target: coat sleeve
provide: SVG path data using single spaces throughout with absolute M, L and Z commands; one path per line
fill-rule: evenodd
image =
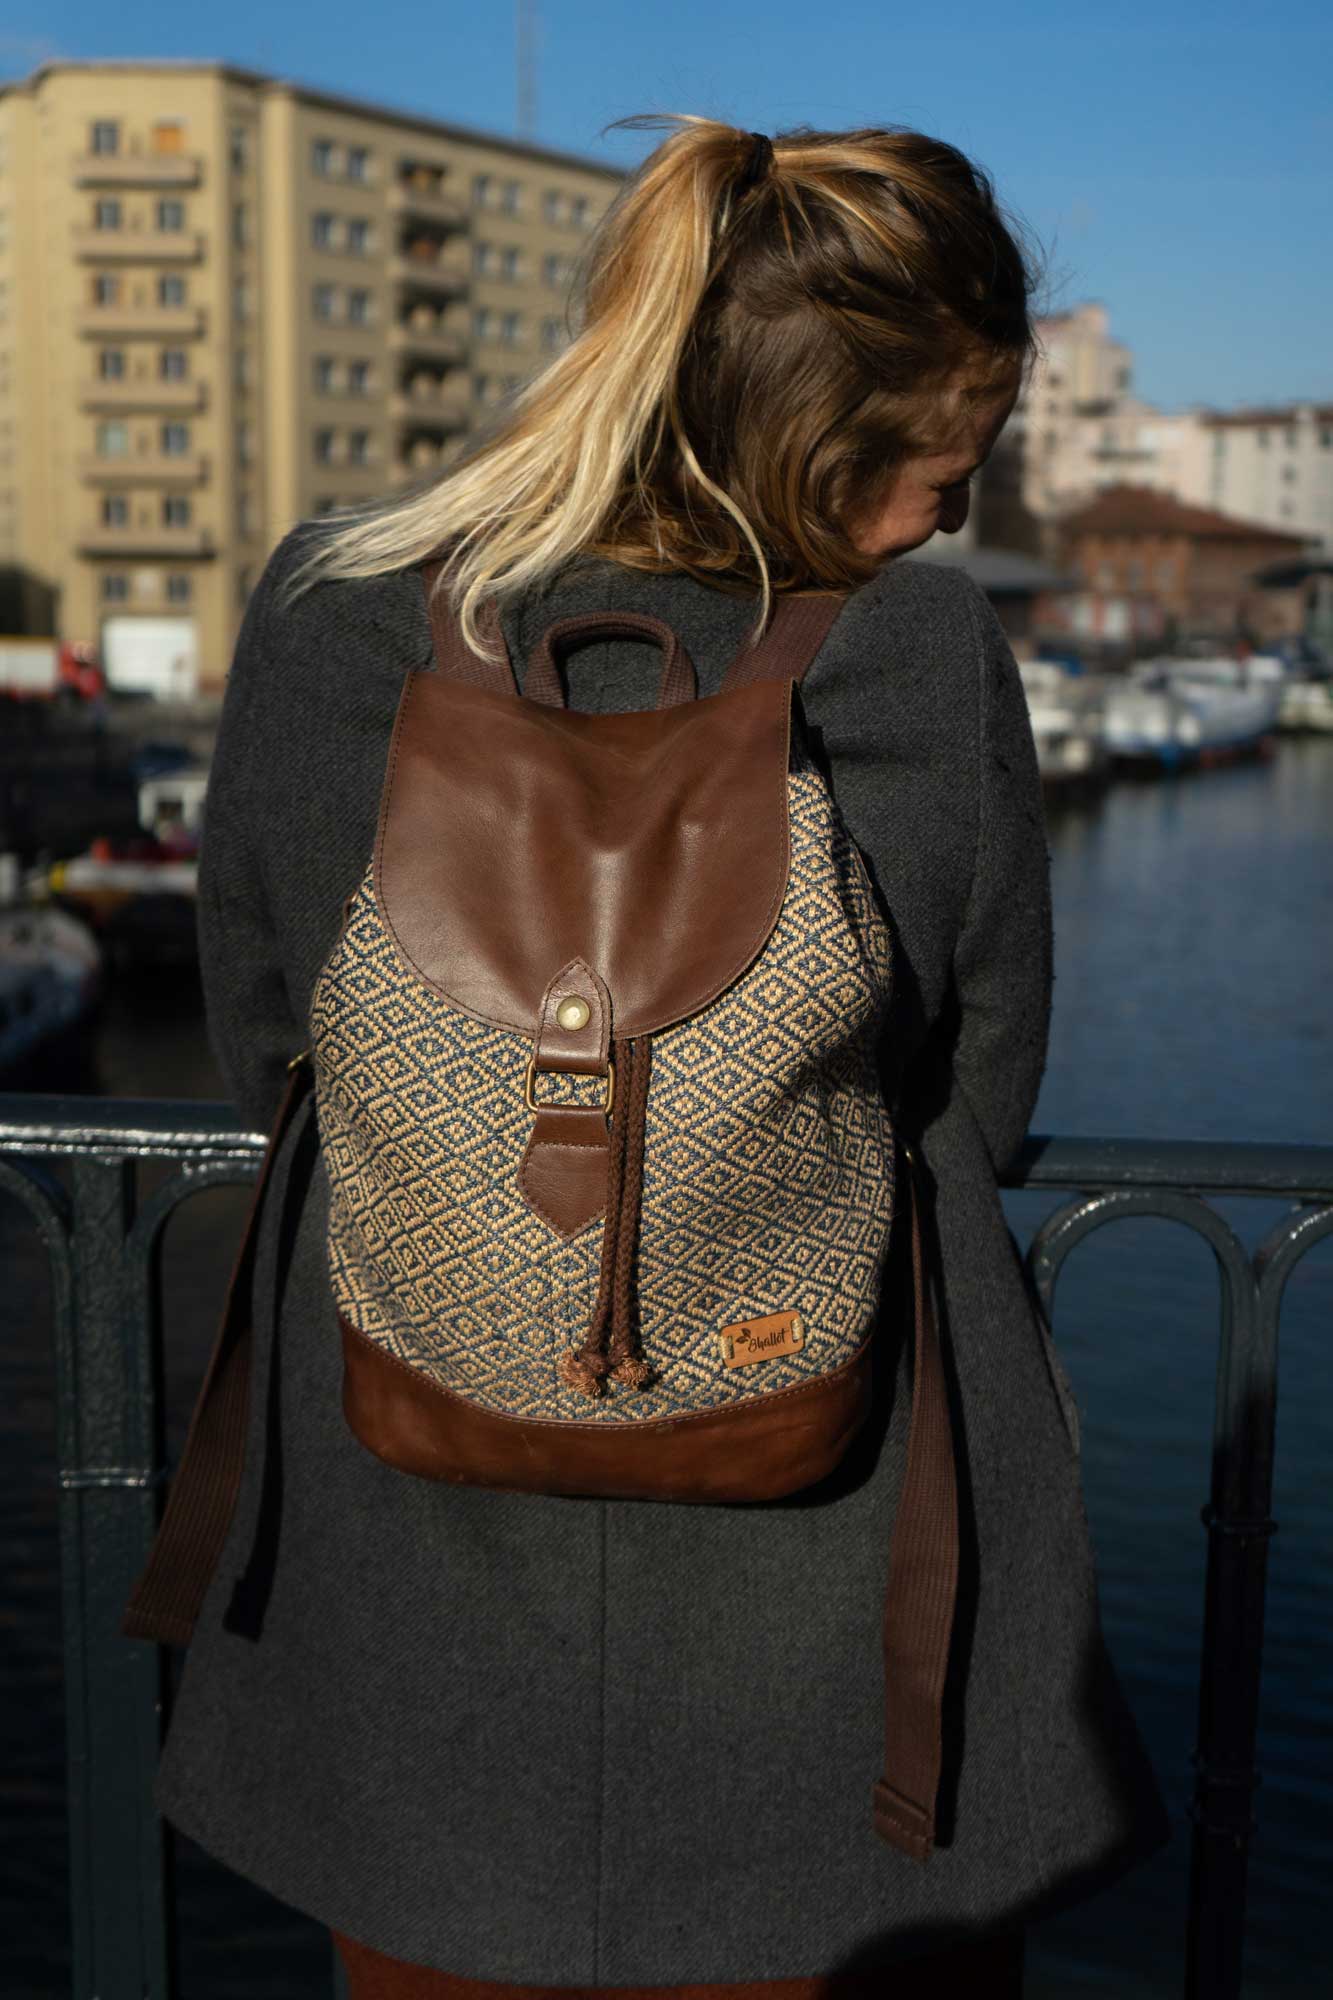
M 1049 856 L 1039 770 L 1025 693 L 1013 653 L 991 601 L 973 584 L 968 593 L 978 651 L 978 798 L 977 845 L 971 884 L 953 954 L 949 990 L 917 1077 L 927 1120 L 957 1091 L 967 1100 L 998 1178 L 1010 1165 L 1028 1130 L 1046 1065 L 1053 989 L 1053 934 Z
M 274 670 L 269 634 L 275 584 L 283 564 L 282 546 L 272 556 L 247 604 L 228 677 L 208 784 L 198 883 L 198 943 L 209 1039 L 225 1085 L 245 1126 L 267 1131 L 280 1101 L 289 1060 L 300 1050 L 300 1032 L 289 998 L 255 830 L 272 823 L 271 803 L 260 797 L 257 773 L 274 769 L 271 754 L 262 754 L 262 697 L 266 679 Z

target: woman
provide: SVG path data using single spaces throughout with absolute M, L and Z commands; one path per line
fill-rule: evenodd
M 960 1456 L 962 1563 L 946 1708 L 941 1840 L 925 1866 L 876 1841 L 865 1805 L 882 1711 L 878 1618 L 910 1401 L 907 1343 L 899 1343 L 872 1422 L 833 1478 L 783 1504 L 731 1507 L 514 1495 L 403 1477 L 360 1447 L 341 1418 L 339 1345 L 326 1263 L 327 1182 L 308 1115 L 278 1149 L 256 1260 L 257 1355 L 242 1499 L 193 1644 L 159 1782 L 162 1811 L 201 1845 L 335 1930 L 359 1995 L 457 1996 L 479 1980 L 529 1988 L 757 1987 L 791 1997 L 854 1990 L 917 1993 L 948 1971 L 980 1993 L 1017 1993 L 1025 1923 L 1107 1880 L 1167 1838 L 1161 1800 L 1103 1649 L 1082 1499 L 1074 1401 L 1022 1274 L 996 1189 L 1027 1128 L 1045 1059 L 1052 979 L 1048 865 L 1036 762 L 1015 662 L 988 601 L 963 574 L 903 555 L 966 520 L 969 482 L 1004 429 L 1034 350 L 1029 273 L 983 174 L 945 143 L 903 129 L 763 136 L 683 118 L 627 186 L 593 245 L 582 331 L 462 464 L 432 487 L 353 519 L 295 530 L 275 553 L 244 620 L 212 774 L 200 925 L 212 1037 L 243 1118 L 267 1126 L 308 1027 L 311 993 L 371 852 L 391 728 L 404 677 L 432 664 L 431 625 L 419 565 L 447 550 L 450 588 L 478 651 L 492 606 L 517 664 L 556 617 L 619 608 L 655 613 L 681 636 L 706 695 L 781 592 L 850 593 L 801 691 L 809 739 L 893 927 L 896 992 L 884 1066 L 931 1187 L 938 1298 Z M 651 707 L 657 655 L 619 638 L 584 649 L 567 663 L 571 707 L 605 711 Z M 268 1542 L 262 1618 L 237 1617 L 231 1587 Z

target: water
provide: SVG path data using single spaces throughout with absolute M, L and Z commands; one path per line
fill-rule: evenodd
M 1037 1131 L 1326 1143 L 1333 1137 L 1333 1068 L 1328 996 L 1333 960 L 1333 743 L 1285 741 L 1274 760 L 1160 783 L 1117 783 L 1100 802 L 1050 817 L 1056 908 L 1056 990 L 1051 1055 L 1033 1125 Z M 1055 1329 L 1081 1405 L 1085 1480 L 1109 1640 L 1174 1813 L 1175 1839 L 1160 1862 L 1033 1933 L 1028 2000 L 1180 1995 L 1205 1544 L 1198 1509 L 1207 1496 L 1218 1298 L 1210 1251 L 1176 1224 L 1144 1220 L 1115 1224 L 1081 1245 L 1060 1279 Z M 1253 1851 L 1246 2000 L 1309 1996 L 1333 1985 L 1324 1903 L 1333 1868 L 1333 1694 L 1324 1639 L 1333 1602 L 1333 1506 L 1325 1476 L 1333 1451 L 1326 1340 L 1333 1313 L 1333 1241 L 1310 1253 L 1289 1281 L 1283 1316 L 1275 1512 L 1282 1526 L 1271 1547 L 1257 1839 Z M 0 1254 L 7 1277 L 0 1317 L 5 1566 L 0 1765 L 12 1857 L 0 1889 L 10 1991 L 41 2000 L 66 1992 L 62 1743 L 45 1278 L 14 1205 L 0 1200 Z M 318 1992 L 328 1984 L 324 1934 L 182 1845 L 180 1887 L 185 1990 L 193 2000 Z M 94 1086 L 118 1094 L 221 1096 L 192 988 L 115 994 L 98 1040 Z M 242 1202 L 225 1191 L 197 1198 L 171 1226 L 165 1264 L 177 1423 L 184 1414 L 210 1333 Z M 1222 1212 L 1251 1246 L 1282 1212 L 1282 1204 L 1224 1202 Z M 1005 1205 L 1022 1242 L 1053 1205 L 1050 1197 L 1006 1194 Z

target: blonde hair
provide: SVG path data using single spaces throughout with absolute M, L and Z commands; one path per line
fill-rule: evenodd
M 792 130 L 757 148 L 755 135 L 713 120 L 687 116 L 625 119 L 624 126 L 669 126 L 670 133 L 626 183 L 594 234 L 585 264 L 581 331 L 517 396 L 497 428 L 433 484 L 332 522 L 287 579 L 292 596 L 319 580 L 376 576 L 449 552 L 445 576 L 470 644 L 483 652 L 479 613 L 548 578 L 578 555 L 602 555 L 645 570 L 675 569 L 760 595 L 760 629 L 775 590 L 857 587 L 881 565 L 854 547 L 847 525 L 882 492 L 911 453 L 949 449 L 969 406 L 1026 368 L 1037 348 L 1027 305 L 1035 282 L 1027 259 L 999 214 L 989 176 L 948 143 L 908 129 Z

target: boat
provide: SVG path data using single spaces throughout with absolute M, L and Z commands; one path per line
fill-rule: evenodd
M 1209 657 L 1159 657 L 1135 663 L 1121 682 L 1110 685 L 1107 696 L 1107 741 L 1112 755 L 1117 761 L 1155 764 L 1167 768 L 1209 763 L 1266 750 L 1276 727 L 1284 681 L 1271 662 L 1218 655 Z
M 1317 643 L 1304 635 L 1291 635 L 1266 650 L 1264 657 L 1274 661 L 1281 673 L 1282 685 L 1277 727 L 1283 731 L 1333 733 L 1333 658 Z
M 0 1082 L 10 1089 L 30 1087 L 41 1078 L 44 1068 L 69 1049 L 91 1023 L 102 990 L 102 960 L 97 941 L 87 926 L 69 913 L 51 906 L 18 906 L 0 909 Z
M 1057 660 L 1038 657 L 1017 662 L 1027 702 L 1043 787 L 1064 792 L 1100 783 L 1108 775 L 1109 759 L 1105 737 L 1105 702 L 1101 680 L 1091 680 Z

